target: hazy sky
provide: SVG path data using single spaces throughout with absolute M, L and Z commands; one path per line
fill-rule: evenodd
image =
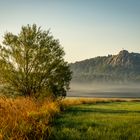
M 94 57 L 100 55 L 117 54 L 123 48 L 128 50 L 131 52 L 140 52 L 140 0 L 0 0 L 0 42 L 5 31 L 9 31 L 14 33 L 18 33 L 22 25 L 31 24 L 35 23 L 39 26 L 46 30 L 50 29 L 55 38 L 58 38 L 66 53 L 65 57 L 67 61 L 72 62 Z

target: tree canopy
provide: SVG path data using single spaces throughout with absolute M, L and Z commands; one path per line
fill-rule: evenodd
M 5 88 L 6 88 L 13 93 L 16 93 L 27 96 L 33 96 L 38 97 L 45 94 L 46 95 L 50 93 L 56 97 L 59 96 L 65 96 L 66 92 L 69 88 L 69 83 L 71 79 L 71 72 L 68 64 L 63 58 L 65 54 L 63 49 L 60 44 L 59 41 L 52 36 L 49 30 L 45 31 L 33 23 L 33 25 L 22 26 L 20 33 L 17 35 L 8 32 L 4 36 L 3 44 L 0 47 L 0 72 Z

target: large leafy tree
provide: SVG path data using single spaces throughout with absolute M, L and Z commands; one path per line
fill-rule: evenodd
M 71 79 L 71 72 L 68 63 L 64 61 L 64 52 L 58 40 L 54 39 L 49 30 L 47 31 L 43 31 L 40 27 L 38 28 L 35 24 L 33 25 L 22 26 L 20 33 L 17 35 L 15 35 L 11 33 L 5 33 L 3 43 L 0 47 L 0 71 L 1 77 L 6 88 L 13 92 L 11 93 L 18 93 L 27 96 L 33 96 L 37 97 L 43 94 L 47 95 L 46 94 L 50 93 L 55 96 L 65 96 L 67 91 L 69 87 L 69 83 Z

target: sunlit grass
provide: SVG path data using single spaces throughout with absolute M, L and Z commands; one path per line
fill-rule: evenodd
M 70 98 L 66 98 L 66 99 L 62 101 L 62 105 L 65 107 L 70 106 L 84 104 L 91 104 L 102 103 L 117 102 L 131 102 L 140 101 L 140 99 L 138 98 L 134 99 L 126 98 L 79 98 L 81 97 L 77 98 L 69 97 Z
M 49 123 L 53 120 L 54 116 L 59 112 L 59 107 L 58 103 L 53 101 L 50 99 L 45 99 L 42 101 L 38 101 L 32 98 L 21 98 L 13 99 L 1 97 L 0 100 L 0 140 L 2 139 L 6 140 L 11 139 L 15 140 L 32 139 L 45 139 L 49 137 L 50 133 L 50 127 Z
M 111 99 L 101 98 L 67 98 L 61 101 L 53 101 L 50 97 L 49 99 L 37 100 L 33 98 L 25 98 L 23 97 L 14 99 L 2 97 L 0 97 L 0 140 L 6 140 L 10 139 L 17 140 L 33 140 L 31 139 L 40 140 L 44 140 L 48 139 L 57 140 L 65 139 L 70 140 L 76 139 L 76 140 L 80 139 L 87 140 L 98 140 L 102 139 L 106 140 L 111 139 L 109 140 L 115 139 L 113 140 L 119 139 L 123 140 L 128 139 L 140 140 L 140 104 L 139 99 L 119 99 L 115 98 Z M 63 110 L 63 112 L 60 111 Z
M 101 102 L 101 98 L 100 100 L 100 104 L 96 99 L 97 103 L 91 103 L 91 100 L 95 100 L 91 98 L 90 102 L 89 104 L 81 103 L 77 102 L 72 104 L 73 100 L 71 103 L 70 106 L 66 108 L 65 113 L 63 113 L 60 117 L 55 120 L 54 126 L 52 130 L 51 137 L 50 139 L 54 139 L 57 140 L 61 139 L 74 140 L 72 139 L 81 140 L 132 140 L 139 140 L 140 138 L 140 102 L 136 101 L 126 100 L 122 99 L 120 103 L 118 100 L 113 99 L 114 101 L 107 99 L 106 102 Z M 128 101 L 126 102 L 123 101 Z

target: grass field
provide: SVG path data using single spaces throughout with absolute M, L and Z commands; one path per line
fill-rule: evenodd
M 122 102 L 109 102 L 90 104 L 81 104 L 68 106 L 66 110 L 56 119 L 53 125 L 52 131 L 50 139 L 53 140 L 106 140 L 140 140 L 140 102 L 132 101 L 134 102 L 128 101 L 130 102 L 124 102 L 120 101 Z
M 37 100 L 33 98 L 26 98 L 22 97 L 13 99 L 13 98 L 0 97 L 0 140 L 62 140 L 140 140 L 140 100 L 138 99 L 102 98 L 67 98 L 63 100 L 57 100 L 55 101 L 50 98 L 48 98 L 41 100 Z

